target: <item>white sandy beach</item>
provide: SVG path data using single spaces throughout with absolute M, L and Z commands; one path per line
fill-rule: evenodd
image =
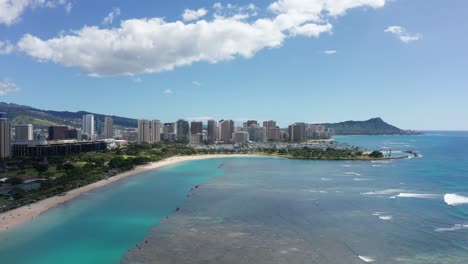
M 85 192 L 98 188 L 127 177 L 143 172 L 156 169 L 165 166 L 185 161 L 219 158 L 244 157 L 251 157 L 260 156 L 262 155 L 244 154 L 211 154 L 209 155 L 179 156 L 171 157 L 160 161 L 151 163 L 147 165 L 140 166 L 130 171 L 125 172 L 112 177 L 106 180 L 101 180 L 97 182 L 78 188 L 68 191 L 64 196 L 54 196 L 37 202 L 27 206 L 20 207 L 10 211 L 0 214 L 0 232 L 8 229 L 16 225 L 32 219 L 49 209 L 76 197 Z

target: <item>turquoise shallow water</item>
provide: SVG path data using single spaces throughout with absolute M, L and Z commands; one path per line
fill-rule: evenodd
M 0 263 L 42 263 L 46 264 L 61 263 L 117 263 L 125 252 L 138 242 L 163 218 L 170 215 L 177 207 L 184 203 L 190 188 L 207 180 L 222 174 L 222 170 L 217 168 L 218 160 L 203 160 L 195 162 L 187 162 L 128 178 L 82 195 L 75 199 L 48 211 L 34 220 L 21 225 L 11 230 L 0 233 Z
M 377 263 L 465 263 L 468 258 L 468 197 L 468 175 L 468 132 L 430 132 L 422 136 L 359 136 L 337 137 L 336 140 L 373 149 L 385 147 L 395 150 L 418 150 L 424 157 L 404 160 L 374 162 L 360 161 L 314 161 L 260 158 L 219 159 L 187 162 L 130 178 L 97 190 L 47 212 L 33 221 L 6 232 L 0 233 L 0 263 L 118 263 L 124 255 L 138 243 L 140 247 L 125 255 L 124 263 L 364 263 L 373 259 Z M 190 197 L 186 197 L 191 186 L 202 184 Z M 174 212 L 175 207 L 181 207 L 180 211 Z

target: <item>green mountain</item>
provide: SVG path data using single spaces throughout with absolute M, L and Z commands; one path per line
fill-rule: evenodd
M 366 121 L 349 121 L 337 123 L 327 123 L 321 124 L 328 128 L 335 129 L 335 134 L 340 135 L 405 135 L 420 134 L 420 132 L 413 131 L 409 130 L 403 130 L 387 123 L 380 118 L 373 118 Z
M 81 125 L 82 116 L 86 114 L 94 114 L 96 119 L 103 119 L 106 115 L 82 111 L 76 112 L 41 110 L 27 106 L 10 103 L 0 102 L 0 112 L 6 112 L 12 124 L 33 124 L 34 127 L 43 128 L 53 125 L 65 125 L 79 128 Z M 134 119 L 116 116 L 112 116 L 115 125 L 125 127 L 137 127 L 137 120 Z
M 0 112 L 6 112 L 13 125 L 22 123 L 27 124 L 32 124 L 36 127 L 41 128 L 45 128 L 51 125 L 66 125 L 79 128 L 81 127 L 82 116 L 86 114 L 93 114 L 96 119 L 103 119 L 106 115 L 82 111 L 77 112 L 42 110 L 27 106 L 10 103 L 0 102 Z M 336 135 L 390 135 L 413 134 L 418 134 L 418 132 L 403 130 L 385 122 L 380 118 L 374 118 L 366 121 L 349 121 L 337 123 L 331 123 L 321 124 L 328 128 L 334 128 Z M 137 119 L 115 116 L 111 116 L 116 126 L 135 128 L 137 127 Z

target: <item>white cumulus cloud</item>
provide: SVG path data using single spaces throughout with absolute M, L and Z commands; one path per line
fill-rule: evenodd
M 121 13 L 120 8 L 116 7 L 114 7 L 110 13 L 104 18 L 102 24 L 106 25 L 111 24 L 112 24 L 115 18 L 119 16 L 120 16 Z
M 416 41 L 422 38 L 422 35 L 420 34 L 412 34 L 408 33 L 406 29 L 404 27 L 398 26 L 391 26 L 384 30 L 384 32 L 390 33 L 394 35 L 401 41 L 405 43 L 409 43 L 415 41 Z
M 386 0 L 350 0 L 346 1 L 316 0 L 278 0 L 269 6 L 270 15 L 265 17 L 257 17 L 253 20 L 232 16 L 216 15 L 210 20 L 200 20 L 193 22 L 168 22 L 161 18 L 147 18 L 122 20 L 119 27 L 103 28 L 96 26 L 86 26 L 78 30 L 69 31 L 68 35 L 62 35 L 49 39 L 43 39 L 26 33 L 17 44 L 19 50 L 40 61 L 57 63 L 69 67 L 78 67 L 91 76 L 111 76 L 161 72 L 203 61 L 213 63 L 235 59 L 236 57 L 251 58 L 260 50 L 280 47 L 286 39 L 296 36 L 317 37 L 332 30 L 331 17 L 342 15 L 350 8 L 365 7 L 378 8 L 384 6 Z M 214 9 L 220 9 L 245 10 L 256 9 L 255 5 L 248 8 L 215 4 Z
M 163 94 L 173 94 L 173 90 L 169 89 L 165 89 L 163 92 Z
M 71 10 L 71 3 L 65 0 L 0 0 L 0 24 L 11 25 L 15 23 L 19 20 L 21 16 L 27 8 L 55 8 L 63 5 L 68 14 Z
M 2 81 L 4 82 L 0 82 L 0 96 L 1 96 L 12 93 L 18 92 L 20 91 L 20 87 L 15 83 L 7 80 Z
M 192 81 L 192 84 L 196 86 L 201 86 L 202 84 L 200 82 L 196 81 Z
M 205 16 L 208 12 L 206 9 L 202 8 L 201 8 L 197 10 L 195 10 L 185 9 L 183 14 L 182 16 L 184 21 L 191 21 L 196 20 L 200 18 Z

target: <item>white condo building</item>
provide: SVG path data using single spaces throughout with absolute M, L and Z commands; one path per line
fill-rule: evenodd
M 82 119 L 82 133 L 87 135 L 88 137 L 88 139 L 94 139 L 95 135 L 95 128 L 94 115 L 90 114 L 86 114 L 88 115 L 84 115 Z
M 151 123 L 151 139 L 150 137 L 151 142 L 155 143 L 160 142 L 161 137 L 161 133 L 162 125 L 160 121 L 161 120 L 152 120 Z
M 110 117 L 106 117 L 105 116 L 104 123 L 103 135 L 105 139 L 110 139 L 114 138 L 114 132 L 113 119 Z

